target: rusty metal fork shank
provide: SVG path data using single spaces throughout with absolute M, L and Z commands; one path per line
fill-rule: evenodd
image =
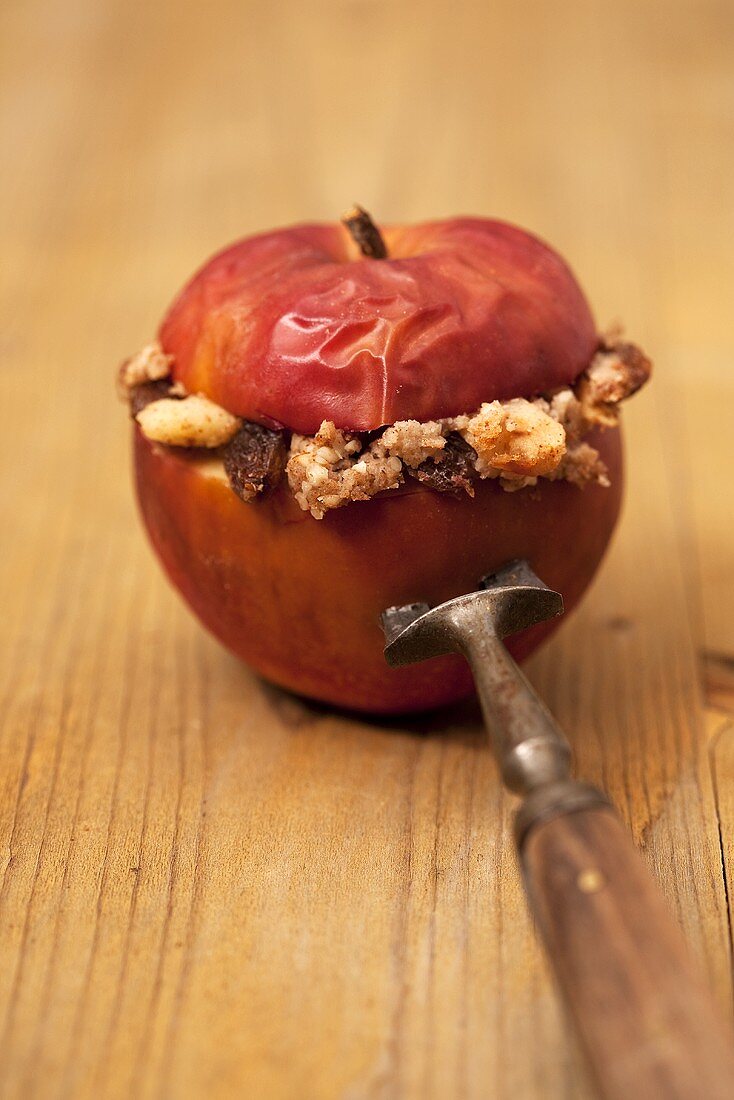
M 594 788 L 571 779 L 571 751 L 563 734 L 502 643 L 503 637 L 563 613 L 562 596 L 544 585 L 525 562 L 516 562 L 482 581 L 480 589 L 432 608 L 422 603 L 387 609 L 382 618 L 387 641 L 385 656 L 390 664 L 401 665 L 452 652 L 461 652 L 470 663 L 485 721 L 505 785 L 526 797 L 517 816 L 516 827 L 520 841 L 531 824 L 549 815 L 591 805 L 607 804 L 606 798 Z

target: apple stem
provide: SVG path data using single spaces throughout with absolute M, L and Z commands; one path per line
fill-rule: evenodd
M 388 255 L 384 241 L 377 227 L 368 213 L 360 205 L 354 205 L 341 219 L 342 223 L 349 232 L 364 257 L 376 259 L 385 259 Z

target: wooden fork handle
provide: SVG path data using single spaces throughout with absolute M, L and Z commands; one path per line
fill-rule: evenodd
M 609 807 L 597 807 L 555 816 L 534 825 L 523 838 L 520 854 L 530 901 L 560 985 L 603 1097 L 607 1100 L 730 1100 L 734 1095 L 734 1040 L 690 959 L 680 929 L 674 921 L 659 890 L 622 823 Z

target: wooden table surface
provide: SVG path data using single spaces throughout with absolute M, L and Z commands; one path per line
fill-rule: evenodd
M 655 871 L 725 1011 L 732 995 L 729 884 L 734 868 L 734 573 L 732 566 L 731 407 L 734 403 L 734 12 L 718 0 L 560 0 L 553 4 L 370 0 L 164 2 L 7 0 L 0 13 L 2 293 L 2 725 L 0 736 L 0 1091 L 2 1097 L 575 1098 L 591 1094 L 526 912 L 509 830 L 512 810 L 471 707 L 456 717 L 370 723 L 300 702 L 260 683 L 202 631 L 164 581 L 137 522 L 129 481 L 128 426 L 111 384 L 117 362 L 148 339 L 174 290 L 211 251 L 240 234 L 297 220 L 333 218 L 356 199 L 384 221 L 460 213 L 497 214 L 537 230 L 569 256 L 603 323 L 618 317 L 657 361 L 656 381 L 627 411 L 629 474 L 625 512 L 611 551 L 584 606 L 528 669 L 573 741 L 580 773 L 609 790 Z

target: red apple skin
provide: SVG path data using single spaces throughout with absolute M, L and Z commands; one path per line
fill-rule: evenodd
M 135 429 L 135 463 L 138 500 L 152 542 L 172 582 L 205 626 L 230 650 L 266 678 L 297 693 L 343 707 L 384 714 L 422 710 L 457 701 L 474 691 L 468 667 L 460 657 L 439 658 L 397 670 L 385 664 L 379 617 L 385 607 L 418 601 L 435 604 L 473 589 L 483 575 L 516 558 L 526 558 L 545 583 L 563 593 L 567 613 L 577 604 L 602 558 L 619 513 L 622 487 L 621 438 L 618 429 L 588 436 L 609 468 L 611 488 L 591 485 L 582 490 L 565 482 L 539 482 L 537 488 L 507 494 L 494 481 L 477 482 L 475 499 L 438 494 L 417 483 L 329 513 L 319 522 L 300 510 L 285 481 L 269 498 L 244 504 L 221 477 L 205 473 L 201 462 L 188 453 L 152 444 Z M 508 648 L 518 660 L 524 658 L 563 621 L 553 619 L 508 640 Z
M 179 294 L 158 333 L 163 349 L 174 357 L 173 374 L 190 393 L 200 392 L 245 419 L 310 434 L 326 419 L 340 427 L 367 431 L 403 419 L 425 420 L 471 412 L 487 401 L 546 393 L 573 382 L 588 364 L 599 342 L 590 309 L 571 271 L 557 253 L 525 231 L 497 220 L 468 217 L 382 229 L 389 259 L 358 258 L 356 247 L 341 225 L 299 225 L 242 240 L 212 258 Z

